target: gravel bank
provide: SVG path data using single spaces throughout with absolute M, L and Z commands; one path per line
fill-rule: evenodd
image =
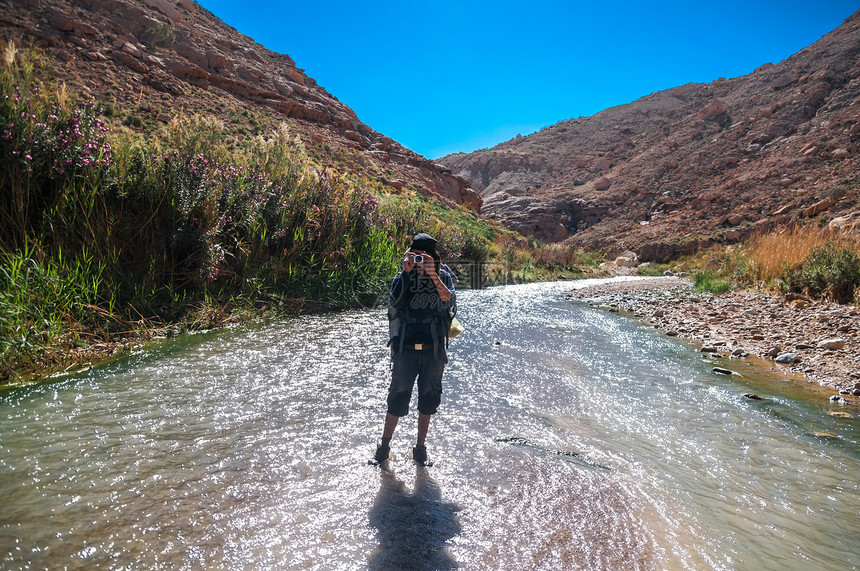
M 739 358 L 752 354 L 770 360 L 787 373 L 799 373 L 809 380 L 834 389 L 834 396 L 859 405 L 860 387 L 860 313 L 854 307 L 810 300 L 802 297 L 740 291 L 717 295 L 693 292 L 691 281 L 681 278 L 623 278 L 615 280 L 595 280 L 593 284 L 586 282 L 566 296 L 570 299 L 579 300 L 614 311 L 631 313 L 667 335 L 692 341 L 704 351 Z

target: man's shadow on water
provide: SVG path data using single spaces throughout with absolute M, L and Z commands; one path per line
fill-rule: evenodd
M 370 569 L 454 569 L 460 567 L 446 550 L 446 542 L 460 533 L 460 526 L 455 515 L 456 505 L 442 501 L 440 489 L 425 467 L 416 466 L 415 488 L 410 492 L 391 470 L 381 469 L 381 486 L 369 514 L 369 523 L 378 530 L 379 546 L 373 553 L 369 563 Z

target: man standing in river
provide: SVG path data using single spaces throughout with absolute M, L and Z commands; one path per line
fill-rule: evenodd
M 373 460 L 379 463 L 388 460 L 391 439 L 400 418 L 407 414 L 413 388 L 417 377 L 418 385 L 418 427 L 417 442 L 413 450 L 413 459 L 420 464 L 428 463 L 425 442 L 431 418 L 441 402 L 442 386 L 441 381 L 445 365 L 448 361 L 446 341 L 456 299 L 451 273 L 441 268 L 441 259 L 436 250 L 437 240 L 424 233 L 415 235 L 401 263 L 402 270 L 393 280 L 388 302 L 389 338 L 393 361 L 392 374 L 387 399 L 387 409 L 381 442 L 377 447 Z

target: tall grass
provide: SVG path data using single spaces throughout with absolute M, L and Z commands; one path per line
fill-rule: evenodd
M 793 225 L 771 233 L 761 235 L 753 238 L 735 263 L 735 273 L 737 278 L 745 283 L 775 286 L 783 279 L 788 271 L 800 268 L 814 250 L 822 248 L 828 244 L 841 248 L 860 250 L 860 242 L 856 237 L 844 232 L 837 232 L 811 225 Z
M 799 268 L 788 271 L 782 282 L 783 288 L 789 291 L 801 292 L 814 297 L 820 297 L 840 303 L 844 303 L 857 300 L 860 283 L 860 256 L 855 250 L 845 247 L 840 247 L 832 243 L 828 243 L 823 246 L 812 249 Z
M 441 241 L 445 257 L 482 261 L 492 252 L 492 241 L 501 230 L 460 209 L 447 209 L 430 200 L 382 196 L 309 159 L 301 142 L 282 124 L 267 136 L 245 141 L 238 152 L 223 145 L 219 121 L 192 115 L 175 118 L 161 137 L 139 138 L 124 130 L 112 130 L 105 121 L 101 109 L 78 101 L 63 86 L 49 82 L 43 57 L 35 50 L 17 51 L 11 42 L 0 49 L 0 276 L 0 378 L 29 367 L 38 368 L 51 361 L 50 353 L 160 324 L 182 322 L 210 326 L 236 306 L 277 306 L 291 310 L 346 307 L 386 288 L 412 233 L 431 232 Z
M 729 250 L 709 259 L 708 269 L 697 272 L 695 277 L 702 280 L 701 288 L 708 290 L 715 284 L 717 288 L 723 287 L 718 280 L 733 281 L 740 285 L 761 289 L 800 293 L 811 297 L 845 303 L 855 300 L 855 294 L 860 286 L 860 239 L 850 232 L 836 231 L 811 223 L 806 225 L 792 225 L 767 234 L 756 236 L 741 248 Z
M 517 283 L 562 278 L 567 279 L 585 277 L 595 270 L 602 260 L 580 248 L 558 244 L 545 245 L 535 240 L 505 234 L 498 236 L 493 243 L 493 263 L 488 269 L 488 276 L 491 283 Z
M 462 208 L 449 208 L 426 198 L 380 193 L 312 160 L 286 125 L 275 126 L 268 135 L 246 140 L 232 150 L 224 144 L 219 120 L 187 114 L 174 119 L 160 136 L 139 137 L 105 122 L 112 116 L 116 122 L 124 113 L 81 102 L 61 84 L 51 83 L 45 60 L 35 49 L 18 51 L 12 42 L 0 47 L 0 361 L 0 379 L 22 370 L 63 365 L 63 354 L 76 347 L 131 334 L 142 335 L 165 323 L 207 328 L 230 316 L 230 312 L 270 306 L 288 311 L 339 308 L 365 302 L 385 290 L 411 235 L 421 230 L 437 237 L 444 258 L 480 264 L 495 258 L 499 278 L 539 279 L 589 261 L 578 251 L 529 243 Z
M 727 292 L 733 290 L 733 285 L 731 281 L 718 277 L 717 273 L 712 270 L 698 271 L 694 275 L 694 291 L 718 294 Z

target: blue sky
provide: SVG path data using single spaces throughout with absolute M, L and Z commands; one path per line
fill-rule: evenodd
M 647 0 L 606 2 L 506 1 L 344 1 L 198 0 L 219 18 L 273 51 L 290 55 L 299 67 L 341 101 L 350 106 L 364 123 L 428 158 L 493 146 L 520 134 L 525 135 L 562 120 L 591 115 L 605 108 L 630 102 L 650 93 L 691 82 L 706 82 L 743 75 L 768 62 L 777 64 L 838 26 L 858 9 L 857 0 L 680 2 Z

